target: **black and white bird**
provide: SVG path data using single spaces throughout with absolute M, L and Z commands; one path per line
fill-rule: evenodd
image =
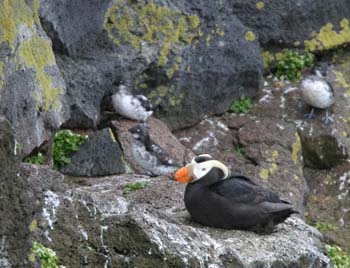
M 214 159 L 209 155 L 201 155 L 194 158 L 191 163 L 177 171 L 174 176 L 174 179 L 183 183 L 188 183 L 186 187 L 184 199 L 185 205 L 193 220 L 201 224 L 208 226 L 227 229 L 237 229 L 250 230 L 261 233 L 265 233 L 272 232 L 275 225 L 282 222 L 292 214 L 297 212 L 291 204 L 279 198 L 278 194 L 257 184 L 247 177 L 238 174 L 232 175 L 227 167 L 222 163 Z
M 163 148 L 151 139 L 148 130 L 148 126 L 145 124 L 138 124 L 129 130 L 132 134 L 134 141 L 131 146 L 131 151 L 133 159 L 139 166 L 146 170 L 149 175 L 161 175 L 170 174 L 176 171 L 179 167 L 177 164 Z
M 334 92 L 331 84 L 325 78 L 327 74 L 328 70 L 328 66 L 324 64 L 325 65 L 318 66 L 313 69 L 314 74 L 306 76 L 301 82 L 300 88 L 301 92 L 301 97 L 304 102 L 312 107 L 311 112 L 305 116 L 310 119 L 315 118 L 314 110 L 315 108 L 322 109 L 326 109 L 326 115 L 321 119 L 325 124 L 329 124 L 333 122 L 333 118 L 329 116 L 328 112 L 328 108 L 333 105 L 335 101 Z
M 130 93 L 125 85 L 120 85 L 118 92 L 112 95 L 112 100 L 113 106 L 116 112 L 121 115 L 127 118 L 138 121 L 145 122 L 153 113 L 151 104 L 145 96 L 141 95 L 133 95 Z

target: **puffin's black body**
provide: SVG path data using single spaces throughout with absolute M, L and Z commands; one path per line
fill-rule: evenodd
M 197 222 L 208 226 L 229 229 L 237 229 L 250 230 L 262 233 L 266 233 L 271 232 L 274 225 L 283 221 L 290 215 L 296 212 L 291 204 L 280 199 L 277 193 L 271 191 L 258 185 L 246 177 L 238 174 L 233 175 L 223 180 L 223 171 L 218 168 L 212 168 L 205 176 L 187 185 L 184 199 L 186 207 L 193 219 Z

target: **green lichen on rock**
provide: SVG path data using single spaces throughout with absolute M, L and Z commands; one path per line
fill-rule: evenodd
M 206 38 L 206 45 L 209 46 L 210 46 L 211 36 L 211 34 L 208 34 Z
M 295 135 L 296 141 L 293 143 L 292 148 L 292 159 L 295 164 L 298 164 L 300 160 L 301 148 L 301 140 L 299 135 L 296 131 Z
M 244 36 L 247 41 L 252 42 L 256 40 L 256 36 L 254 32 L 250 31 L 248 31 L 244 34 L 246 35 Z
M 350 34 L 349 23 L 348 19 L 344 18 L 339 23 L 341 29 L 338 33 L 334 28 L 334 26 L 332 23 L 328 23 L 322 27 L 318 33 L 314 32 L 312 34 L 313 38 L 309 40 L 305 40 L 304 45 L 305 43 L 305 48 L 309 51 L 319 51 L 328 50 L 337 47 L 341 45 L 350 43 Z
M 261 52 L 264 68 L 265 69 L 276 67 L 279 61 L 282 60 L 284 53 L 285 55 L 286 50 L 283 50 L 276 52 L 265 49 L 264 48 Z
M 344 76 L 342 72 L 338 71 L 333 71 L 336 77 L 336 79 L 335 80 L 338 86 L 345 89 L 346 91 L 346 95 L 350 97 L 350 83 L 349 79 L 348 79 Z M 346 65 L 350 63 L 346 63 L 342 65 L 346 68 L 345 64 Z
M 3 71 L 4 73 L 4 64 L 0 59 L 0 90 L 2 89 L 4 85 L 4 81 L 5 77 Z
M 166 72 L 168 78 L 172 78 L 172 77 L 177 70 L 179 69 L 179 65 L 178 63 L 174 63 Z
M 265 3 L 261 1 L 260 1 L 256 3 L 256 8 L 260 10 L 264 8 L 265 7 Z
M 24 0 L 3 0 L 0 4 L 0 43 L 7 42 L 7 43 L 13 52 L 15 48 L 15 42 L 18 35 L 18 27 L 21 25 L 27 25 L 28 28 L 32 28 L 35 21 L 33 17 L 33 13 L 26 4 Z
M 275 174 L 279 169 L 279 167 L 277 161 L 279 157 L 279 152 L 275 150 L 268 153 L 272 156 L 267 158 L 267 162 L 268 166 L 261 169 L 259 173 L 259 177 L 263 180 L 267 180 L 271 174 L 272 175 Z
M 184 98 L 185 95 L 183 93 L 175 95 L 174 90 L 174 86 L 172 86 L 168 87 L 164 85 L 159 85 L 156 89 L 151 91 L 148 95 L 147 97 L 155 102 L 156 105 L 159 105 L 162 101 L 166 100 L 169 105 L 172 106 L 177 106 L 181 103 Z
M 262 58 L 263 62 L 264 69 L 268 69 L 273 63 L 276 63 L 276 59 L 273 53 L 269 51 L 265 50 L 262 50 L 261 53 Z
M 199 35 L 200 18 L 196 15 L 185 15 L 178 11 L 163 6 L 159 6 L 151 2 L 144 1 L 120 0 L 114 3 L 107 11 L 105 15 L 104 27 L 108 33 L 109 37 L 117 45 L 128 44 L 132 45 L 135 49 L 140 49 L 142 43 L 146 42 L 149 44 L 157 44 L 160 48 L 158 60 L 158 65 L 163 66 L 167 64 L 169 52 L 174 50 L 177 45 L 181 42 L 190 44 L 194 38 Z
M 32 220 L 32 221 L 29 227 L 30 232 L 32 232 L 36 230 L 37 228 L 38 223 L 36 219 Z
M 46 73 L 45 69 L 50 66 L 55 65 L 55 58 L 52 49 L 50 40 L 45 38 L 40 37 L 36 32 L 31 38 L 21 43 L 18 49 L 19 58 L 18 61 L 19 65 L 22 65 L 22 68 L 33 68 L 36 72 L 36 77 L 39 83 L 40 91 L 36 91 L 34 96 L 37 102 L 38 108 L 42 108 L 44 111 L 48 111 L 52 107 L 57 110 L 59 104 L 58 102 L 59 98 L 64 92 L 62 88 L 56 88 L 53 84 L 52 77 Z
M 337 86 L 345 90 L 347 96 L 350 96 L 350 80 L 349 76 L 350 70 L 350 55 L 346 52 L 340 51 L 333 57 L 333 61 L 337 63 L 337 67 L 333 72 L 335 76 L 335 81 Z
M 45 111 L 49 110 L 52 107 L 58 109 L 58 97 L 63 93 L 63 89 L 54 87 L 52 81 L 52 77 L 46 73 L 45 69 L 56 64 L 50 41 L 48 38 L 40 36 L 37 31 L 36 25 L 40 26 L 38 11 L 40 3 L 38 0 L 29 1 L 15 0 L 4 0 L 0 5 L 0 44 L 5 42 L 15 56 L 15 62 L 17 69 L 25 69 L 29 68 L 35 70 L 36 76 L 40 89 L 34 93 L 34 97 L 37 102 L 37 107 Z M 1 62 L 0 67 L 0 78 L 3 82 L 5 75 L 3 73 L 4 65 L 8 62 Z M 4 85 L 0 81 L 0 88 Z M 25 40 L 18 41 L 22 38 Z
M 182 101 L 184 97 L 184 94 L 180 94 L 177 96 L 171 96 L 169 99 L 169 104 L 172 106 L 179 106 L 177 105 L 181 104 Z
M 262 168 L 260 172 L 259 173 L 259 177 L 264 180 L 267 180 L 269 176 L 269 170 L 265 168 Z

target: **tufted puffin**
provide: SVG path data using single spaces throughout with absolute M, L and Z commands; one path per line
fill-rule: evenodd
M 209 155 L 201 155 L 194 157 L 190 164 L 178 170 L 174 175 L 174 179 L 183 183 L 188 183 L 185 192 L 184 200 L 186 208 L 194 221 L 207 226 L 228 229 L 236 229 L 249 230 L 261 233 L 271 233 L 275 224 L 282 222 L 293 213 L 297 213 L 292 204 L 280 199 L 278 194 L 253 182 L 251 179 L 239 174 L 232 175 L 227 167 L 222 163 L 214 159 Z
M 328 66 L 322 65 L 318 66 L 312 69 L 313 74 L 305 77 L 301 82 L 300 88 L 301 92 L 301 97 L 303 101 L 312 107 L 311 112 L 306 116 L 310 119 L 315 118 L 314 112 L 314 108 L 326 109 L 326 115 L 321 119 L 325 124 L 329 124 L 333 122 L 333 118 L 328 115 L 328 108 L 333 105 L 335 101 L 334 92 L 331 84 L 325 78 L 327 74 L 328 70 Z

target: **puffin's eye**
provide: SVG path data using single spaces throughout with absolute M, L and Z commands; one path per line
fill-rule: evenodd
M 205 171 L 206 169 L 207 168 L 202 168 L 202 171 Z

